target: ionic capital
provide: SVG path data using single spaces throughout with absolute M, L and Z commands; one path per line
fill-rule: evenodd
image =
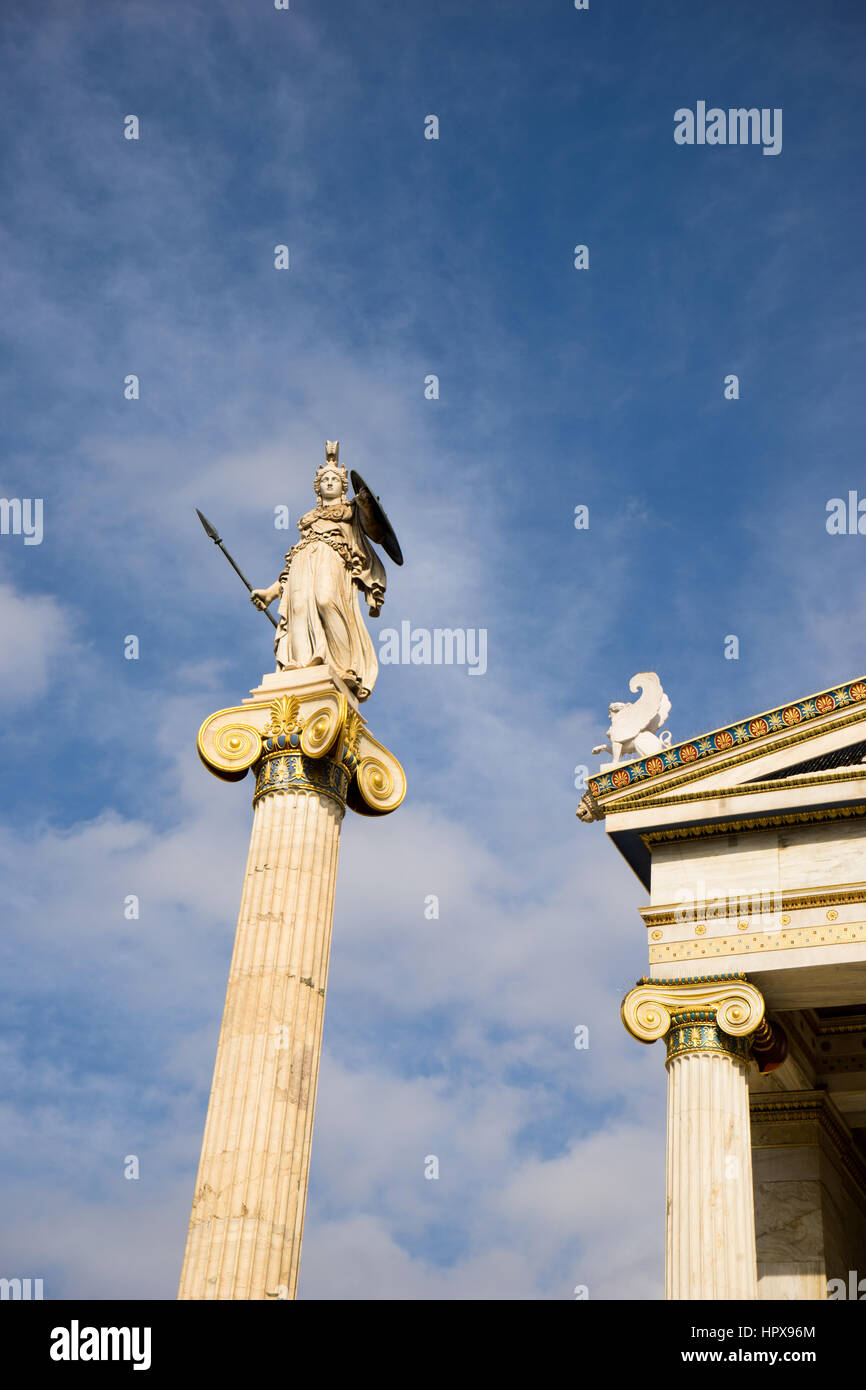
M 251 768 L 257 776 L 254 802 L 276 792 L 297 791 L 328 795 L 362 815 L 382 815 L 397 809 L 406 794 L 406 776 L 398 760 L 370 734 L 365 721 L 343 691 L 326 678 L 317 684 L 303 671 L 304 683 L 289 680 L 267 698 L 254 698 L 237 707 L 217 711 L 204 722 L 198 734 L 197 751 L 208 770 L 225 781 L 241 780 Z
M 764 1019 L 765 1006 L 763 996 L 741 973 L 692 979 L 643 979 L 624 999 L 621 1012 L 624 1025 L 632 1036 L 646 1044 L 666 1037 L 668 1063 L 676 1056 L 694 1052 L 722 1052 L 742 1060 L 749 1058 L 751 1038 Z

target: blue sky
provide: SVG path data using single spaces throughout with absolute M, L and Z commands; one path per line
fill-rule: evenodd
M 250 785 L 222 786 L 204 773 L 193 746 L 203 717 L 242 698 L 271 665 L 270 629 L 200 531 L 194 507 L 210 516 L 255 584 L 278 575 L 288 533 L 273 530 L 274 506 L 306 511 L 327 437 L 382 495 L 407 557 L 371 630 L 401 624 L 488 629 L 488 670 L 384 665 L 366 717 L 405 765 L 411 793 L 393 818 L 345 821 L 300 1297 L 539 1298 L 661 1296 L 665 1067 L 621 1029 L 618 1001 L 646 964 L 640 886 L 597 827 L 578 824 L 573 779 L 635 671 L 657 670 L 671 698 L 675 741 L 863 672 L 864 537 L 826 534 L 826 501 L 866 487 L 863 453 L 864 16 L 858 4 L 627 2 L 441 3 L 199 3 L 31 6 L 6 3 L 1 46 L 2 496 L 44 498 L 44 542 L 0 535 L 0 670 L 3 1094 L 0 1274 L 44 1278 L 46 1297 L 175 1297 L 248 839 Z M 783 148 L 676 146 L 673 112 L 697 103 L 783 109 Z M 125 1154 L 139 1154 L 141 1179 L 123 1180 Z M 290 246 L 291 270 L 274 270 L 273 247 Z M 123 400 L 126 374 L 140 376 L 141 399 Z M 141 919 L 123 920 L 128 893 L 141 896 Z M 127 633 L 140 636 L 140 660 L 122 658 Z M 723 399 L 726 374 L 740 376 L 740 400 Z M 575 244 L 589 245 L 590 269 L 573 269 Z M 573 1049 L 575 1025 L 590 1026 L 590 1049 Z M 122 138 L 127 114 L 139 115 L 141 139 Z M 428 1153 L 440 1157 L 439 1182 L 422 1177 Z M 440 895 L 440 920 L 423 918 L 428 893 Z M 440 140 L 424 140 L 426 115 L 439 115 Z M 424 399 L 427 374 L 440 376 L 440 400 Z M 722 657 L 729 633 L 740 636 L 739 661 Z M 591 507 L 587 532 L 572 525 L 577 504 Z

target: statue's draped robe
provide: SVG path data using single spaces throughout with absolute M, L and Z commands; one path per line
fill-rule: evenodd
M 286 556 L 286 566 L 280 577 L 281 591 L 275 650 L 278 669 L 296 669 L 329 662 L 362 700 L 373 690 L 378 671 L 377 656 L 359 609 L 359 589 L 364 592 L 372 613 L 376 614 L 383 600 L 386 581 L 384 568 L 364 533 L 364 505 L 357 498 L 311 510 L 299 522 L 300 539 Z M 370 518 L 371 531 L 376 523 Z

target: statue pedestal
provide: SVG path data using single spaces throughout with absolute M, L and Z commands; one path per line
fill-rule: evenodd
M 403 800 L 406 780 L 398 761 L 369 735 L 352 695 L 328 667 L 269 674 L 242 705 L 213 714 L 200 729 L 197 749 L 206 766 L 223 780 L 239 780 L 252 768 L 256 777 L 252 833 L 179 1292 L 179 1299 L 284 1299 L 296 1296 L 322 1035 L 341 822 L 347 805 L 369 815 L 387 814 Z
M 332 687 L 343 694 L 351 708 L 358 709 L 358 702 L 332 666 L 323 664 L 292 670 L 281 670 L 266 672 L 262 677 L 260 683 L 242 703 L 246 705 L 268 702 L 284 694 L 301 696 L 306 693 L 313 694 Z

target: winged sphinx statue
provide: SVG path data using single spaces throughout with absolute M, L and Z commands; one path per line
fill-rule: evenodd
M 371 616 L 378 616 L 385 598 L 386 571 L 371 542 L 380 545 L 396 564 L 403 564 L 403 556 L 386 514 L 358 473 L 350 473 L 355 495 L 349 499 L 347 470 L 339 464 L 339 441 L 327 441 L 325 463 L 318 468 L 313 482 L 318 504 L 298 520 L 300 538 L 285 556 L 285 567 L 277 580 L 267 589 L 252 589 L 251 600 L 260 610 L 279 597 L 279 616 L 275 639 L 276 669 L 298 669 L 329 662 L 361 702 L 369 697 L 379 672 L 376 654 L 359 608 L 359 597 L 363 593 Z
M 639 698 L 631 703 L 613 702 L 609 705 L 610 725 L 607 731 L 610 742 L 592 748 L 593 754 L 610 753 L 613 765 L 657 752 L 669 746 L 671 739 L 669 730 L 658 733 L 671 711 L 671 702 L 663 690 L 658 675 L 653 672 L 637 673 L 628 684 L 632 693 L 641 692 Z

